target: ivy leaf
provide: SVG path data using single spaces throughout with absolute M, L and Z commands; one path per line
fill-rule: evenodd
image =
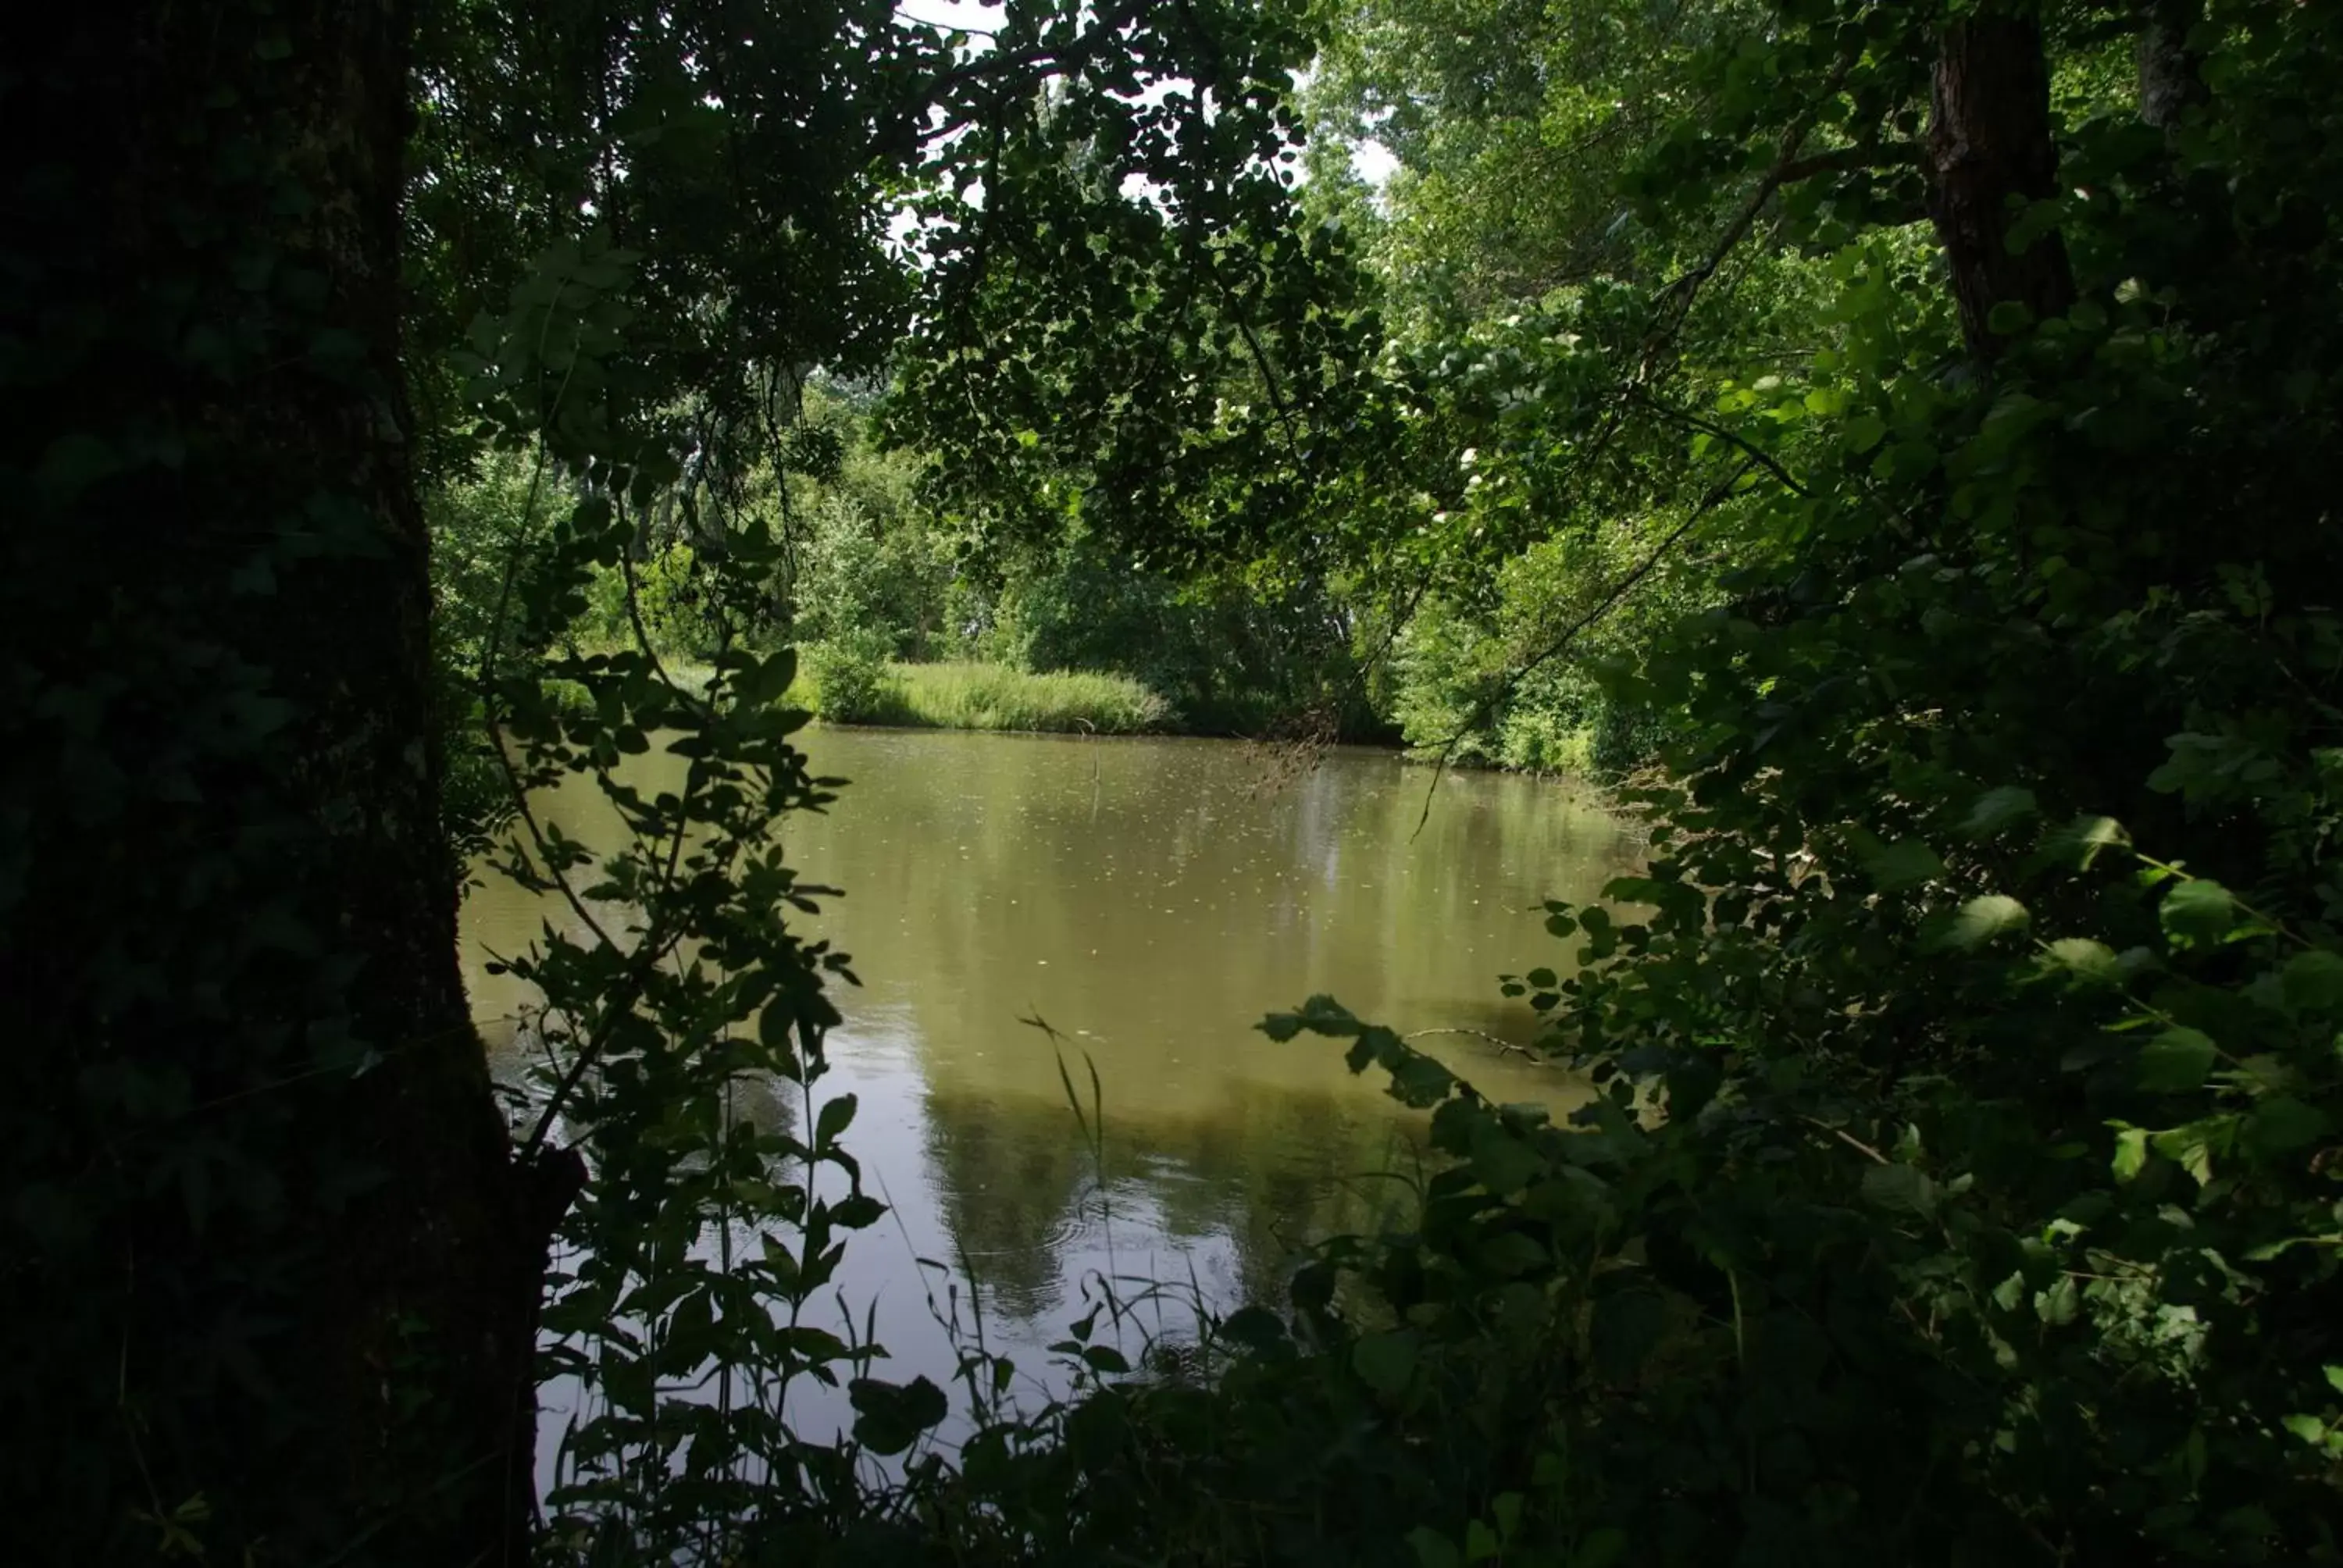
M 2183 1026 L 2166 1030 L 2144 1046 L 2140 1057 L 2139 1086 L 2151 1091 L 2183 1092 L 2201 1086 L 2218 1056 L 2217 1049 L 2211 1038 L 2199 1030 Z

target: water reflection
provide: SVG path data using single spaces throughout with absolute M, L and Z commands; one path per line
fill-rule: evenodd
M 789 826 L 790 858 L 812 878 L 848 890 L 815 924 L 854 958 L 866 989 L 842 993 L 828 1091 L 856 1092 L 862 1109 L 850 1142 L 896 1217 L 850 1248 L 841 1284 L 858 1311 L 870 1304 L 900 1376 L 950 1373 L 952 1347 L 931 1312 L 920 1256 L 946 1263 L 998 1345 L 1038 1345 L 1058 1337 L 1089 1273 L 1199 1284 L 1214 1302 L 1275 1292 L 1296 1243 L 1369 1219 L 1390 1193 L 1373 1178 L 1415 1162 L 1422 1121 L 1347 1072 L 1330 1041 L 1271 1042 L 1252 1023 L 1322 990 L 1402 1030 L 1459 1029 L 1519 1040 L 1529 1015 L 1496 998 L 1495 975 L 1561 960 L 1529 906 L 1552 895 L 1583 900 L 1638 859 L 1637 845 L 1590 795 L 1513 777 L 1430 774 L 1378 753 L 1342 751 L 1282 786 L 1247 749 L 1228 743 L 820 729 L 809 738 L 817 769 L 852 780 L 830 812 Z M 515 1050 L 508 1020 L 525 999 L 483 967 L 488 950 L 516 950 L 563 913 L 508 885 L 488 886 L 465 909 L 472 996 L 493 1041 Z M 1495 1099 L 1574 1102 L 1574 1085 L 1467 1032 L 1420 1041 Z M 614 830 L 590 794 L 576 789 L 545 809 L 589 844 Z M 1068 1103 L 1064 1064 L 1087 1114 L 1097 1071 L 1097 1121 L 1087 1131 Z

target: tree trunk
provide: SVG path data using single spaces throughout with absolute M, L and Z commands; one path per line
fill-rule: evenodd
M 2188 107 L 2208 101 L 2197 58 L 2189 46 L 2189 33 L 2202 16 L 2201 0 L 2147 0 L 2137 53 L 2137 93 L 2140 117 L 2148 125 L 2169 131 Z
M 0 126 L 12 151 L 0 195 L 0 959 L 16 1083 L 1 1114 L 0 1314 L 16 1365 L 0 1384 L 10 1536 L 75 1562 L 112 1561 L 181 1530 L 216 1562 L 465 1563 L 514 1560 L 529 1486 L 530 1332 L 550 1201 L 517 1177 L 461 988 L 429 689 L 427 546 L 407 472 L 398 367 L 399 210 L 409 14 L 401 0 L 160 5 L 92 0 L 65 8 L 15 7 L 0 25 Z
M 2037 7 L 2022 0 L 2005 0 L 1997 8 L 1988 0 L 1987 7 L 1946 29 L 1934 73 L 1927 149 L 1932 182 L 1931 213 L 1945 249 L 1965 337 L 1974 357 L 1987 363 L 1998 355 L 2005 340 L 1989 327 L 1994 307 L 2008 302 L 2022 306 L 2036 322 L 2065 312 L 2074 301 L 2074 285 L 2063 240 L 2053 231 L 2014 252 L 2008 241 L 2013 225 L 2027 204 L 2056 194 L 2057 154 L 2049 124 L 2048 73 Z

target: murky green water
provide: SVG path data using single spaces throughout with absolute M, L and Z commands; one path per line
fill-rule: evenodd
M 813 878 L 847 890 L 817 924 L 854 958 L 865 988 L 842 993 L 828 1090 L 857 1093 L 861 1111 L 848 1141 L 897 1216 L 850 1246 L 843 1286 L 857 1312 L 871 1303 L 896 1375 L 950 1373 L 950 1336 L 936 1322 L 915 1257 L 960 1261 L 995 1344 L 1036 1345 L 1059 1337 L 1091 1275 L 1195 1283 L 1215 1302 L 1276 1287 L 1293 1243 L 1371 1216 L 1382 1171 L 1412 1166 L 1423 1121 L 1345 1071 L 1333 1041 L 1272 1042 L 1251 1026 L 1318 991 L 1403 1030 L 1456 1030 L 1525 1039 L 1527 1010 L 1498 997 L 1496 975 L 1559 961 L 1564 952 L 1525 907 L 1555 895 L 1583 901 L 1638 860 L 1639 848 L 1588 793 L 1512 776 L 1431 774 L 1381 753 L 1337 750 L 1312 770 L 1281 779 L 1267 757 L 1235 743 L 817 729 L 808 739 L 817 769 L 852 780 L 830 812 L 791 827 L 790 858 Z M 464 911 L 469 980 L 491 1044 L 508 1042 L 518 995 L 482 968 L 486 950 L 517 950 L 554 910 L 507 885 L 476 891 Z M 1576 1086 L 1468 1032 L 1418 1040 L 1494 1099 L 1575 1102 Z M 1051 1039 L 1021 1020 L 1040 1017 L 1061 1034 L 1087 1099 L 1086 1051 L 1103 1091 L 1102 1171 L 1068 1105 Z M 608 819 L 557 799 L 549 811 L 589 844 Z

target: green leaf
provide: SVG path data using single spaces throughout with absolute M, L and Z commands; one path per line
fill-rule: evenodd
M 942 1421 L 950 1407 L 941 1389 L 923 1374 L 906 1386 L 864 1378 L 853 1379 L 849 1385 L 850 1400 L 857 1414 L 853 1429 L 856 1439 L 878 1454 L 890 1455 L 907 1451 L 920 1434 Z
M 1855 417 L 1846 423 L 1845 440 L 1847 450 L 1856 454 L 1867 452 L 1878 445 L 1886 433 L 1887 426 L 1877 415 L 1866 412 Z
M 2023 903 L 2005 894 L 1986 894 L 1965 901 L 1939 941 L 1939 946 L 1955 950 L 1971 950 L 1999 937 L 2024 931 L 2031 919 Z
M 1553 1261 L 1548 1251 L 1532 1237 L 1520 1231 L 1507 1231 L 1479 1246 L 1473 1252 L 1473 1260 L 1480 1267 L 1495 1275 L 1512 1277 L 1544 1270 Z
M 1081 1360 L 1092 1370 L 1100 1372 L 1118 1375 L 1129 1373 L 1131 1368 L 1126 1357 L 1116 1347 L 1102 1344 L 1089 1346 L 1081 1352 Z
M 2109 848 L 2128 846 L 2130 840 L 2128 833 L 2114 818 L 2103 816 L 2085 816 L 2046 835 L 2042 852 L 2051 862 L 2087 870 L 2101 852 Z
M 2281 976 L 2282 991 L 2288 1006 L 2300 1011 L 2328 1012 L 2343 1007 L 2343 956 L 2323 949 L 2298 953 L 2288 963 Z
M 2136 1178 L 2145 1167 L 2149 1150 L 2149 1132 L 2143 1128 L 2127 1127 L 2119 1130 L 2116 1151 L 2110 1163 L 2111 1171 L 2118 1181 L 2128 1181 Z
M 1391 1068 L 1390 1094 L 1405 1104 L 1421 1110 L 1447 1098 L 1457 1081 L 1452 1072 L 1433 1058 L 1413 1051 Z
M 1904 1164 L 1872 1165 L 1865 1170 L 1860 1187 L 1865 1199 L 1878 1207 L 1925 1216 L 1934 1211 L 1938 1195 L 1934 1181 L 1918 1168 Z
M 1428 1526 L 1418 1526 L 1404 1537 L 1414 1553 L 1421 1568 L 1460 1568 L 1461 1560 L 1456 1546 L 1441 1533 Z
M 2047 955 L 2050 962 L 2077 980 L 2096 984 L 2118 984 L 2122 977 L 2120 961 L 2115 952 L 2104 943 L 2087 938 L 2064 938 L 2048 944 Z
M 2258 1102 L 2247 1124 L 2246 1135 L 2252 1147 L 2264 1154 L 2283 1154 L 2308 1146 L 2325 1135 L 2330 1127 L 2328 1117 L 2314 1107 L 2292 1096 L 2280 1094 L 2268 1096 Z
M 1922 885 L 1941 876 L 1945 869 L 1942 860 L 1929 846 L 1916 839 L 1905 839 L 1870 850 L 1862 856 L 1865 869 L 1883 891 L 1896 891 Z
M 1544 1169 L 1544 1162 L 1525 1142 L 1495 1125 L 1485 1125 L 1473 1140 L 1470 1166 L 1475 1180 L 1493 1195 L 1507 1196 L 1523 1189 Z
M 2200 1030 L 2183 1026 L 2167 1029 L 2148 1042 L 2140 1054 L 2139 1087 L 2155 1091 L 2177 1092 L 2200 1088 L 2219 1055 L 2214 1041 Z
M 1259 1306 L 1249 1306 L 1238 1310 L 1219 1325 L 1218 1335 L 1222 1342 L 1235 1344 L 1256 1355 L 1269 1353 L 1288 1348 L 1291 1342 L 1286 1325 L 1274 1312 Z
M 2037 809 L 2036 798 L 2030 789 L 2015 786 L 2004 786 L 1987 791 L 1978 798 L 1961 824 L 1962 831 L 1976 838 L 1988 837 L 2035 813 Z
M 2217 942 L 2228 935 L 2236 923 L 2235 901 L 2221 883 L 2205 879 L 2193 879 L 2174 884 L 2158 909 L 2159 919 L 2167 934 L 2183 946 Z
M 1363 1027 L 1358 1020 L 1332 998 L 1322 994 L 1309 999 L 1300 1009 L 1292 1013 L 1269 1015 L 1258 1027 L 1273 1040 L 1282 1042 L 1291 1040 L 1304 1030 L 1325 1036 L 1346 1037 L 1358 1035 Z
M 1388 1398 L 1396 1398 L 1405 1391 L 1413 1378 L 1420 1352 L 1414 1331 L 1403 1330 L 1366 1335 L 1353 1344 L 1351 1360 L 1354 1371 L 1370 1388 Z

